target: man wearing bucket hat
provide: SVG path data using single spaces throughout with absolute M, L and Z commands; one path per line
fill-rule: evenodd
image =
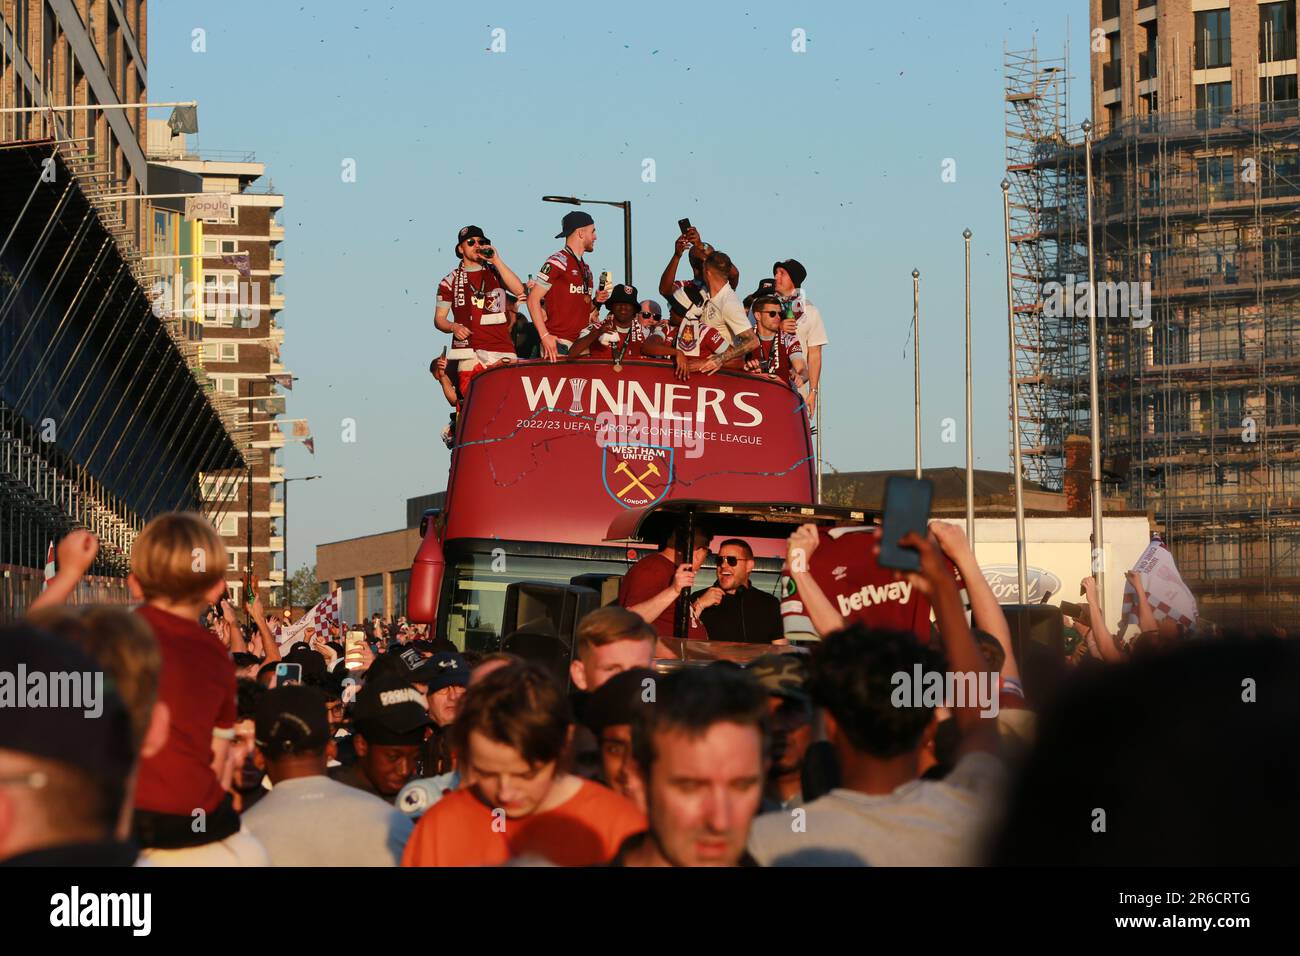
M 592 321 L 567 353 L 570 359 L 581 357 L 612 359 L 615 371 L 621 371 L 622 360 L 640 357 L 641 349 L 647 338 L 647 333 L 637 318 L 639 303 L 636 287 L 628 285 L 616 285 L 606 304 L 610 313 L 604 321 Z

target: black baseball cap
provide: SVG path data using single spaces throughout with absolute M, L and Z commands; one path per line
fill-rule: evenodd
M 456 243 L 458 245 L 466 239 L 472 237 L 476 237 L 481 239 L 486 243 L 490 243 L 483 231 L 478 225 L 468 225 L 461 228 L 458 233 L 458 237 Z
M 270 758 L 323 749 L 330 738 L 325 694 L 313 687 L 291 684 L 277 687 L 265 692 L 258 704 L 255 716 L 255 743 Z
M 635 307 L 639 307 L 640 301 L 635 287 L 630 285 L 615 285 L 610 296 L 604 304 L 607 308 L 617 304 L 629 304 Z
M 773 268 L 773 274 L 777 268 L 785 268 L 796 288 L 802 287 L 807 275 L 807 271 L 805 267 L 796 260 L 792 259 L 775 262 Z
M 412 683 L 425 684 L 429 694 L 450 686 L 468 686 L 470 669 L 460 654 L 455 652 L 440 652 L 422 660 L 408 678 Z
M 5 718 L 0 720 L 0 748 L 69 766 L 109 786 L 122 788 L 136 761 L 130 716 L 110 672 L 70 641 L 25 624 L 0 628 L 0 673 L 11 676 L 16 699 L 5 704 Z M 35 695 L 38 684 L 44 689 L 38 700 Z M 65 688 L 68 695 L 54 693 Z
M 433 723 L 428 715 L 426 697 L 406 680 L 387 673 L 366 681 L 357 695 L 353 711 L 353 727 L 369 743 L 382 746 L 416 745 L 424 741 L 424 728 Z
M 659 675 L 653 670 L 646 668 L 633 668 L 616 674 L 588 696 L 583 707 L 582 720 L 597 736 L 608 726 L 633 723 L 638 712 L 653 705 L 644 699 L 645 679 L 657 680 Z
M 594 220 L 591 215 L 583 211 L 573 211 L 565 214 L 562 220 L 561 232 L 557 234 L 554 238 L 566 238 L 579 228 L 594 224 Z

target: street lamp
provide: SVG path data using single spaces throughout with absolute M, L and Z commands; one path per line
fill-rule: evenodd
M 585 204 L 601 204 L 623 209 L 624 229 L 624 244 L 625 284 L 633 286 L 632 273 L 631 228 L 631 201 L 610 201 L 582 199 L 576 197 L 547 195 L 542 197 L 542 201 L 560 203 L 578 206 Z
M 286 598 L 291 599 L 293 595 L 292 593 L 291 576 L 288 543 L 288 484 L 293 481 L 308 481 L 322 478 L 321 474 L 294 478 L 287 478 L 283 479 L 284 489 L 284 526 L 283 530 L 285 563 Z M 286 600 L 286 604 L 290 604 L 292 600 Z

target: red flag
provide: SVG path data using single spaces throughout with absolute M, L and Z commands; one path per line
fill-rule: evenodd
M 303 442 L 304 447 L 312 454 L 314 455 L 314 438 L 310 437 L 305 438 Z

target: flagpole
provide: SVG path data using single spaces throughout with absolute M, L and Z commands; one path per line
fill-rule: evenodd
M 1100 423 L 1098 381 L 1098 361 L 1096 293 L 1094 247 L 1093 204 L 1094 186 L 1092 164 L 1093 124 L 1086 119 L 1082 125 L 1085 138 L 1086 192 L 1087 214 L 1087 253 L 1089 276 L 1089 292 L 1088 301 L 1090 437 L 1091 445 L 1091 473 L 1090 477 L 1092 522 L 1092 568 L 1097 584 L 1098 609 L 1105 615 L 1105 585 L 1102 510 L 1103 504 L 1100 459 Z

